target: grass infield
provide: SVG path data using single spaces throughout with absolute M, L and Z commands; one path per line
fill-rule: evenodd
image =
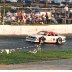
M 38 52 L 34 54 L 29 52 L 22 51 L 18 51 L 12 52 L 8 54 L 6 52 L 2 52 L 2 54 L 0 51 L 0 64 L 18 64 L 23 63 L 34 62 L 47 61 L 55 60 L 66 59 L 72 58 L 72 50 L 40 50 L 42 51 L 38 51 Z

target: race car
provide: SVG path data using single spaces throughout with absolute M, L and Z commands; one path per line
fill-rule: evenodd
M 66 42 L 66 37 L 58 34 L 59 33 L 48 31 L 41 31 L 36 34 L 30 35 L 26 37 L 26 41 L 33 42 L 46 43 L 54 43 L 61 44 L 65 42 Z

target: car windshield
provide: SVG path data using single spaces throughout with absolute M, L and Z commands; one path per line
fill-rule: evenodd
M 42 31 L 37 33 L 39 35 L 46 35 L 46 32 Z

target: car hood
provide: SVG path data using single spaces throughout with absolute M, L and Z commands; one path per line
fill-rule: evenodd
M 30 35 L 28 36 L 36 37 L 38 37 L 36 38 L 40 37 L 44 35 L 32 34 L 34 35 Z

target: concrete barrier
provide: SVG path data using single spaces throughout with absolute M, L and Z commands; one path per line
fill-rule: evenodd
M 23 26 L 25 25 L 21 26 L 17 26 L 7 25 L 0 25 L 0 35 L 23 35 L 34 34 L 40 31 L 46 30 L 47 31 L 52 31 L 62 34 L 66 34 L 70 33 L 71 35 L 72 31 L 72 25 L 55 25 L 41 26 Z

